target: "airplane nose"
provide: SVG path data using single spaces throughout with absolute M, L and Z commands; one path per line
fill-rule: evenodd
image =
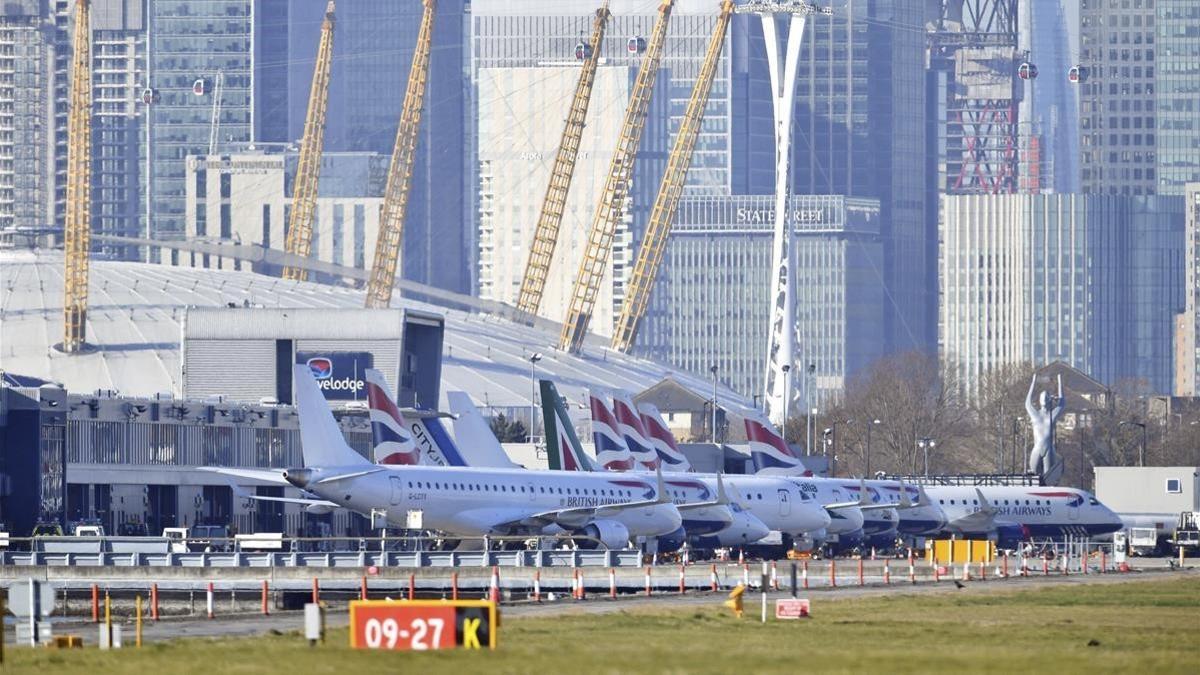
M 306 489 L 312 479 L 312 469 L 306 468 L 296 468 L 292 469 L 288 469 L 283 472 L 283 476 L 287 482 L 300 489 Z
M 828 527 L 831 523 L 832 519 L 828 513 L 824 508 L 817 505 L 814 505 L 806 510 L 809 517 L 810 522 L 806 528 L 806 531 L 811 531 L 822 530 Z

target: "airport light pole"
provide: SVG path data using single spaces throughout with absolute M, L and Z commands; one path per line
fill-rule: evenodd
M 805 388 L 806 392 L 806 402 L 809 416 L 807 420 L 806 437 L 806 455 L 812 454 L 812 449 L 815 442 L 815 437 L 814 421 L 817 409 L 812 406 L 812 390 L 815 384 L 815 375 L 816 365 L 810 363 L 807 367 L 807 376 Z
M 1118 426 L 1122 427 L 1126 425 L 1140 427 L 1142 435 L 1142 440 L 1139 452 L 1139 466 L 1144 467 L 1147 447 L 1147 425 L 1144 423 L 1131 420 L 1120 422 Z
M 923 454 L 924 472 L 924 476 L 929 477 L 929 449 L 935 447 L 936 443 L 935 439 L 927 437 L 923 437 L 917 440 L 918 447 L 922 450 Z
M 531 365 L 531 391 L 530 408 L 531 412 L 530 425 L 528 432 L 528 439 L 530 443 L 534 443 L 534 431 L 536 427 L 536 408 L 537 390 L 536 367 L 537 362 L 541 360 L 544 356 L 539 352 L 535 352 L 529 358 Z
M 718 370 L 718 366 L 714 364 L 709 368 L 713 378 L 712 404 L 711 417 L 711 442 L 716 445 L 717 439 L 717 391 L 718 383 L 717 378 Z
M 867 430 L 866 437 L 865 470 L 864 475 L 869 478 L 871 475 L 871 439 L 872 429 L 874 426 L 882 424 L 882 420 L 877 418 L 867 419 L 866 426 Z

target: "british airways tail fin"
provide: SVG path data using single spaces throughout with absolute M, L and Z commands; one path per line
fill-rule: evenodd
M 390 393 L 383 373 L 374 369 L 367 369 L 365 373 L 369 407 L 369 419 L 372 432 L 374 463 L 389 465 L 415 465 L 420 463 L 420 454 L 413 441 L 412 435 L 406 428 L 405 420 Z
M 337 425 L 330 409 L 313 376 L 308 365 L 295 365 L 293 371 L 303 458 L 306 467 L 372 465 L 369 461 L 349 446 Z
M 595 466 L 591 460 L 584 452 L 559 394 L 553 382 L 546 380 L 539 380 L 545 429 L 546 446 L 550 469 L 555 470 L 595 471 Z
M 454 416 L 453 427 L 457 443 L 455 450 L 462 458 L 467 466 L 477 467 L 520 468 L 518 464 L 512 462 L 473 401 L 467 393 L 459 391 L 448 391 L 446 395 L 451 412 Z M 435 423 L 439 420 L 429 420 Z
M 597 393 L 589 391 L 589 406 L 591 414 L 593 438 L 597 464 L 608 470 L 615 471 L 628 471 L 634 467 L 635 461 L 618 429 L 618 423 L 607 403 Z
M 624 438 L 626 444 L 640 468 L 651 470 L 657 469 L 662 464 L 650 440 L 633 403 L 628 394 L 621 393 L 614 395 L 613 404 L 613 411 L 618 425 L 618 429 Z
M 654 405 L 647 403 L 637 404 L 637 410 L 647 434 L 649 440 L 653 446 L 663 466 L 669 471 L 690 472 L 693 468 L 687 458 L 679 449 L 675 438 L 663 420 L 661 414 Z
M 770 423 L 764 419 L 756 419 L 747 416 L 744 421 L 752 460 L 757 473 L 783 475 L 812 475 L 811 471 L 807 469 Z

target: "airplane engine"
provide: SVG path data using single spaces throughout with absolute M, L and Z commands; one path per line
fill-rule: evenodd
M 319 516 L 331 513 L 336 508 L 332 506 L 321 504 L 313 504 L 305 507 L 304 509 L 307 514 Z
M 999 525 L 996 530 L 996 543 L 998 548 L 1003 549 L 1018 549 L 1022 543 L 1030 538 L 1027 528 L 1017 524 L 1011 524 L 1009 525 Z
M 681 527 L 676 530 L 668 534 L 657 537 L 657 551 L 660 553 L 668 553 L 677 551 L 682 547 L 686 539 L 686 531 Z
M 581 529 L 579 534 L 599 541 L 604 547 L 614 549 L 627 547 L 630 537 L 627 527 L 618 521 L 610 520 L 597 520 Z M 597 548 L 597 542 L 590 540 L 586 540 L 579 543 L 580 548 Z

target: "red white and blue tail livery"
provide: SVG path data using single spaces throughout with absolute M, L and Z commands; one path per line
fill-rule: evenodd
M 365 373 L 369 406 L 369 417 L 372 433 L 374 449 L 374 459 L 377 464 L 396 465 L 415 465 L 420 463 L 420 454 L 411 435 L 405 428 L 405 423 L 400 411 L 389 394 L 387 384 L 382 373 L 378 370 L 368 369 Z
M 744 422 L 752 460 L 758 474 L 801 475 L 811 476 L 812 472 L 806 468 L 769 421 L 761 418 L 746 417 Z
M 626 394 L 615 394 L 613 402 L 613 410 L 619 430 L 630 452 L 640 467 L 649 470 L 657 469 L 660 465 L 659 457 L 644 428 L 640 417 L 630 397 Z
M 597 464 L 610 471 L 628 471 L 634 467 L 634 460 L 622 436 L 618 430 L 618 424 L 613 413 L 603 399 L 593 392 L 589 392 L 589 405 L 591 413 L 593 439 Z
M 659 411 L 654 405 L 647 403 L 637 404 L 637 410 L 648 438 L 653 446 L 664 469 L 669 471 L 686 472 L 692 471 L 692 466 L 686 457 L 679 449 L 673 435 L 666 425 Z

